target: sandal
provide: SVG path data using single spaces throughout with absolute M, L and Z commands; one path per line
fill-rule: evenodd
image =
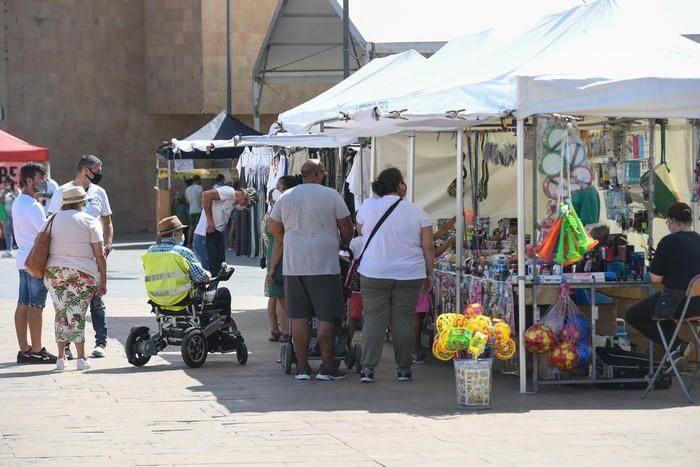
M 279 342 L 284 343 L 288 343 L 290 340 L 290 335 L 286 333 L 282 333 L 280 337 L 279 338 Z
M 272 332 L 268 340 L 271 342 L 276 342 L 280 341 L 281 332 Z

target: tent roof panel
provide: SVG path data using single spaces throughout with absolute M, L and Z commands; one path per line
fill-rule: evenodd
M 35 146 L 8 133 L 0 130 L 0 162 L 44 162 L 49 160 L 49 150 L 43 147 Z

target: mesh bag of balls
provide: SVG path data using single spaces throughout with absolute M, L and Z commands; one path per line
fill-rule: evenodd
M 538 354 L 549 354 L 549 366 L 561 370 L 572 370 L 578 368 L 586 368 L 590 364 L 592 355 L 591 346 L 591 325 L 589 319 L 584 316 L 568 296 L 561 298 L 550 308 L 541 323 L 530 326 L 526 331 L 524 337 L 524 346 L 528 351 Z
M 489 317 L 483 314 L 483 308 L 478 304 L 472 304 L 467 307 L 464 314 L 456 313 L 444 313 L 438 316 L 435 321 L 436 331 L 432 349 L 433 354 L 437 359 L 445 361 L 455 359 L 476 358 L 496 358 L 502 360 L 507 360 L 513 357 L 516 351 L 516 344 L 512 336 L 511 327 L 505 321 Z

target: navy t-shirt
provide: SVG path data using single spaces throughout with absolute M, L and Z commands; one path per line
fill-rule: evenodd
M 659 242 L 656 253 L 649 271 L 656 275 L 663 276 L 663 284 L 667 289 L 685 290 L 692 278 L 700 273 L 700 235 L 695 232 L 683 231 L 670 234 L 665 237 Z

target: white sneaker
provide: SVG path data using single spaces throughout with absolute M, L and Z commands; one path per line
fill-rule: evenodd
M 105 351 L 106 349 L 104 345 L 96 345 L 91 354 L 93 358 L 103 358 L 105 355 Z
M 11 251 L 7 250 L 6 249 L 2 256 L 5 257 L 13 257 L 13 255 Z
M 65 360 L 61 358 L 58 358 L 56 362 L 56 364 L 55 369 L 61 371 L 65 369 Z
M 79 358 L 78 360 L 77 358 L 76 369 L 79 370 L 84 370 L 92 368 L 88 360 Z

